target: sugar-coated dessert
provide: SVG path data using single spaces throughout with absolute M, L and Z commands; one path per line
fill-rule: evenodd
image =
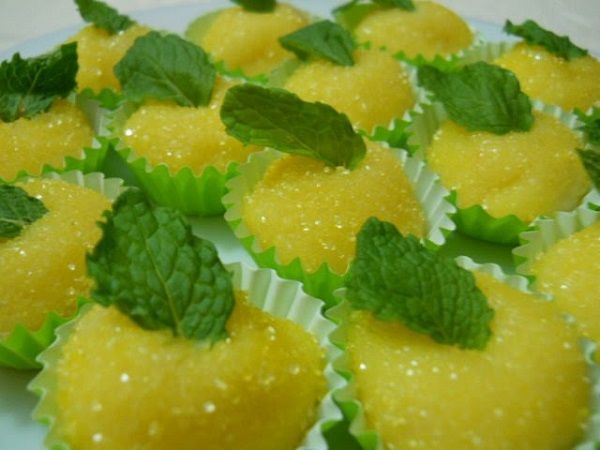
M 77 42 L 78 48 L 78 61 L 79 67 L 77 75 L 77 84 L 80 91 L 86 88 L 90 88 L 95 91 L 100 91 L 105 88 L 111 88 L 115 90 L 120 90 L 120 85 L 113 71 L 115 65 L 125 54 L 137 38 L 149 32 L 150 28 L 135 24 L 124 30 L 114 34 L 93 25 L 86 26 L 70 39 Z
M 391 52 L 396 53 L 401 51 L 409 57 L 415 57 L 422 54 L 425 58 L 432 58 L 438 55 L 450 55 L 468 47 L 473 43 L 473 35 L 466 22 L 455 13 L 438 3 L 427 1 L 414 1 L 415 11 L 410 11 L 399 8 L 381 9 L 376 10 L 367 15 L 355 28 L 354 33 L 359 42 L 369 42 L 376 47 L 384 47 Z
M 226 91 L 232 83 L 219 78 L 215 86 L 210 104 L 205 107 L 183 107 L 173 103 L 150 101 L 140 107 L 127 119 L 122 128 L 122 138 L 126 145 L 131 147 L 137 156 L 145 157 L 152 165 L 167 164 L 173 174 L 184 167 L 189 167 L 198 175 L 208 166 L 214 166 L 224 173 L 231 162 L 243 162 L 256 147 L 243 145 L 225 133 L 225 128 L 219 117 L 219 109 Z
M 77 310 L 77 298 L 88 293 L 91 283 L 86 274 L 85 256 L 93 247 L 102 234 L 96 223 L 101 219 L 103 211 L 110 208 L 110 201 L 99 192 L 59 180 L 37 179 L 21 184 L 22 188 L 31 196 L 40 199 L 48 210 L 44 216 L 27 226 L 21 235 L 4 241 L 0 240 L 0 337 L 11 332 L 15 326 L 20 324 L 31 330 L 36 330 L 41 326 L 49 312 L 55 312 L 62 316 L 72 315 Z
M 187 37 L 210 53 L 214 61 L 223 61 L 228 69 L 240 69 L 249 75 L 254 75 L 269 72 L 287 59 L 292 58 L 290 54 L 279 45 L 278 38 L 305 26 L 309 23 L 309 15 L 290 5 L 279 3 L 272 12 L 256 12 L 245 10 L 241 7 L 228 8 L 221 11 L 206 25 L 201 17 L 196 24 L 192 23 L 186 33 Z
M 284 87 L 297 95 L 306 101 L 317 101 L 329 104 L 349 117 L 354 126 L 369 132 L 377 125 L 387 126 L 395 118 L 400 118 L 409 109 L 413 107 L 415 102 L 414 93 L 405 70 L 391 55 L 378 49 L 365 50 L 360 48 L 354 52 L 355 65 L 351 66 L 341 66 L 325 60 L 315 60 L 303 64 L 294 71 L 286 81 Z
M 553 296 L 559 308 L 576 318 L 581 334 L 600 343 L 600 312 L 598 290 L 598 282 L 600 275 L 600 221 L 594 224 L 577 232 L 566 238 L 559 241 L 543 253 L 539 254 L 531 267 L 531 272 L 535 277 L 537 290 Z
M 432 143 L 427 152 L 427 159 L 433 170 L 439 174 L 443 184 L 449 189 L 458 191 L 458 207 L 465 208 L 474 205 L 481 205 L 491 216 L 498 217 L 513 214 L 526 223 L 543 214 L 561 210 L 571 210 L 576 206 L 592 185 L 576 152 L 583 144 L 573 131 L 556 119 L 545 113 L 534 112 L 534 124 L 529 132 L 511 132 L 503 136 L 481 131 L 471 132 L 450 120 L 445 121 L 435 135 Z
M 600 85 L 597 81 L 600 77 L 600 61 L 589 54 L 569 61 L 551 53 L 542 47 L 521 42 L 517 44 L 509 51 L 496 59 L 495 63 L 515 73 L 521 84 L 523 91 L 533 98 L 541 100 L 546 103 L 557 105 L 564 109 L 569 110 L 576 108 L 586 110 L 600 101 Z
M 116 309 L 95 307 L 82 317 L 62 347 L 62 355 L 57 365 L 56 398 L 57 425 L 54 432 L 74 449 L 93 449 L 140 448 L 162 450 L 168 448 L 218 450 L 275 449 L 296 449 L 315 419 L 317 406 L 325 390 L 322 352 L 314 337 L 290 321 L 273 317 L 251 305 L 237 292 L 236 305 L 227 325 L 228 338 L 210 346 L 173 336 L 171 332 L 143 330 Z
M 356 233 L 367 218 L 373 216 L 395 223 L 403 232 L 421 237 L 426 234 L 426 224 L 423 211 L 403 170 L 401 161 L 389 150 L 374 143 L 368 143 L 366 156 L 355 169 L 349 170 L 342 167 L 331 168 L 321 161 L 299 156 L 285 156 L 273 163 L 268 169 L 264 177 L 243 200 L 243 220 L 264 249 L 274 246 L 282 263 L 286 264 L 299 257 L 307 271 L 314 272 L 325 262 L 338 274 L 344 273 L 354 255 Z
M 62 167 L 66 156 L 78 157 L 82 155 L 83 148 L 92 144 L 93 131 L 85 114 L 73 104 L 65 100 L 56 100 L 48 112 L 36 115 L 31 118 L 20 118 L 12 122 L 0 122 L 0 153 L 2 161 L 0 165 L 0 179 L 13 180 L 21 170 L 34 175 L 39 174 L 45 164 L 55 167 Z
M 571 449 L 581 438 L 588 413 L 589 383 L 586 366 L 577 344 L 577 332 L 562 319 L 558 305 L 519 291 L 494 279 L 490 275 L 475 273 L 476 283 L 495 310 L 492 326 L 493 336 L 484 350 L 464 350 L 435 342 L 428 336 L 416 333 L 398 322 L 377 321 L 369 312 L 353 312 L 348 327 L 348 352 L 355 379 L 357 396 L 363 404 L 368 427 L 379 432 L 386 449 L 415 448 L 476 449 Z

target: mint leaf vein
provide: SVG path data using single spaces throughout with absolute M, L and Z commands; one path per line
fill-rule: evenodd
M 122 194 L 115 203 L 112 212 L 106 214 L 107 222 L 102 225 L 103 237 L 88 258 L 88 271 L 97 283 L 92 293 L 93 299 L 104 306 L 115 305 L 141 326 L 148 329 L 171 329 L 174 335 L 212 343 L 227 336 L 225 326 L 234 304 L 234 298 L 231 277 L 219 260 L 214 246 L 208 241 L 195 237 L 183 214 L 176 209 L 152 205 L 140 190 L 130 189 Z
M 39 199 L 29 196 L 26 191 L 18 187 L 10 185 L 0 185 L 0 238 L 13 238 L 21 234 L 24 227 L 36 221 L 48 212 L 45 206 Z
M 430 335 L 435 341 L 468 349 L 483 349 L 491 336 L 490 323 L 494 312 L 488 305 L 485 297 L 475 284 L 473 274 L 459 267 L 454 261 L 442 257 L 421 245 L 414 236 L 403 237 L 393 224 L 371 218 L 365 224 L 357 236 L 357 254 L 345 278 L 348 299 L 354 308 L 371 311 L 379 320 L 398 320 L 414 331 Z
M 221 118 L 226 127 L 226 132 L 243 143 L 271 147 L 280 151 L 320 159 L 333 166 L 342 166 L 352 169 L 363 157 L 367 149 L 363 140 L 354 130 L 347 117 L 326 104 L 305 102 L 295 95 L 285 90 L 247 84 L 233 87 L 227 92 L 221 108 Z

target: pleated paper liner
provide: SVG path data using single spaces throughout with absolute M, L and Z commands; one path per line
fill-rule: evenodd
M 342 354 L 334 361 L 334 368 L 347 380 L 347 384 L 334 392 L 334 397 L 346 417 L 350 422 L 349 430 L 365 450 L 382 450 L 386 447 L 379 433 L 370 427 L 366 418 L 364 408 L 356 393 L 355 381 L 346 350 L 347 344 L 347 320 L 352 310 L 350 304 L 345 300 L 327 312 L 328 316 L 338 324 L 338 328 L 331 336 L 332 341 L 342 350 Z M 588 372 L 590 379 L 590 415 L 585 432 L 584 440 L 577 446 L 575 450 L 594 450 L 600 442 L 600 371 L 596 344 L 586 339 L 580 339 L 580 346 L 588 367 Z M 522 276 L 505 274 L 497 264 L 478 264 L 467 257 L 459 257 L 455 260 L 464 269 L 486 273 L 516 289 L 524 292 L 531 293 L 528 287 L 528 280 Z M 345 290 L 341 289 L 337 294 L 342 298 Z
M 35 369 L 41 367 L 40 363 L 36 361 L 36 356 L 51 344 L 55 338 L 54 331 L 60 325 L 72 319 L 74 315 L 64 317 L 53 311 L 49 311 L 45 320 L 38 330 L 32 330 L 23 325 L 18 325 L 4 337 L 0 338 L 0 365 L 16 369 Z M 94 190 L 113 200 L 119 195 L 122 189 L 122 180 L 114 178 L 105 178 L 103 174 L 99 173 L 84 174 L 78 170 L 62 173 L 47 173 L 41 177 L 59 179 L 73 184 Z M 78 306 L 84 304 L 80 299 Z
M 226 209 L 225 218 L 235 235 L 249 252 L 259 266 L 273 268 L 281 277 L 301 281 L 306 292 L 325 301 L 328 308 L 338 302 L 333 293 L 342 283 L 342 274 L 335 273 L 325 262 L 314 272 L 307 271 L 299 257 L 286 264 L 282 264 L 276 247 L 262 248 L 257 239 L 249 230 L 243 220 L 242 213 L 242 205 L 244 196 L 253 190 L 254 186 L 261 180 L 270 164 L 281 157 L 281 153 L 268 149 L 262 152 L 251 155 L 248 163 L 239 167 L 240 174 L 229 181 L 227 185 L 229 192 L 223 199 Z M 436 175 L 429 171 L 421 159 L 409 156 L 405 151 L 391 149 L 401 162 L 405 173 L 414 189 L 416 197 L 423 209 L 427 225 L 426 241 L 433 246 L 440 246 L 444 244 L 446 237 L 455 227 L 449 216 L 455 212 L 455 208 L 446 200 L 448 193 L 441 185 Z
M 492 216 L 480 205 L 475 205 L 465 208 L 459 208 L 459 192 L 453 192 L 451 200 L 457 208 L 457 212 L 453 218 L 459 231 L 474 238 L 498 244 L 514 246 L 519 244 L 519 234 L 527 230 L 529 225 L 514 215 L 499 217 Z M 407 135 L 406 146 L 423 158 L 425 157 L 425 151 L 431 144 L 436 132 L 444 121 L 448 120 L 447 114 L 442 105 L 437 102 L 432 103 L 427 102 L 421 105 L 422 112 L 413 116 L 412 122 L 406 128 Z M 576 135 L 583 139 L 583 135 L 579 129 L 580 123 L 575 115 L 565 111 L 556 106 L 548 105 L 538 101 L 532 101 L 533 108 L 556 118 L 571 129 Z M 586 201 L 582 200 L 581 205 Z
M 572 212 L 558 212 L 553 215 L 540 217 L 534 221 L 531 227 L 520 235 L 521 245 L 512 250 L 517 267 L 517 272 L 525 276 L 532 277 L 531 267 L 538 256 L 546 251 L 557 242 L 587 227 L 600 220 L 600 192 L 594 188 L 584 199 L 581 205 Z
M 324 450 L 328 448 L 322 433 L 341 419 L 341 413 L 332 399 L 333 391 L 340 388 L 346 381 L 333 369 L 332 361 L 340 356 L 340 350 L 330 342 L 329 336 L 337 326 L 321 314 L 322 302 L 305 294 L 300 283 L 279 278 L 274 271 L 267 269 L 255 269 L 241 263 L 233 263 L 226 266 L 229 271 L 233 273 L 233 289 L 247 292 L 249 301 L 261 309 L 275 316 L 293 321 L 315 336 L 323 351 L 326 359 L 324 371 L 327 384 L 327 392 L 319 404 L 317 420 L 308 431 L 298 450 Z M 56 428 L 56 366 L 61 354 L 61 347 L 73 331 L 77 321 L 72 321 L 57 329 L 57 340 L 44 352 L 38 358 L 44 368 L 30 384 L 29 389 L 41 397 L 33 415 L 35 419 L 49 426 L 46 442 L 46 448 L 67 450 L 71 448 L 62 438 Z M 80 313 L 85 314 L 92 305 L 87 304 Z

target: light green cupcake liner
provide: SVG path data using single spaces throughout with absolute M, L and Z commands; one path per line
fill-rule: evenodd
M 519 234 L 528 229 L 529 225 L 514 215 L 499 217 L 491 216 L 480 204 L 461 209 L 458 205 L 459 192 L 453 191 L 451 200 L 457 208 L 457 212 L 453 219 L 456 223 L 458 231 L 474 238 L 502 245 L 515 246 L 519 244 Z M 412 123 L 406 127 L 405 134 L 406 145 L 421 157 L 425 159 L 426 150 L 431 144 L 436 132 L 444 121 L 448 120 L 448 116 L 441 103 L 428 100 L 420 105 L 421 113 L 413 115 Z M 556 106 L 547 105 L 539 101 L 533 101 L 532 105 L 535 110 L 543 112 L 557 119 L 567 126 L 582 139 L 585 139 L 579 128 L 580 123 L 575 115 L 565 111 Z
M 42 367 L 36 360 L 37 355 L 51 344 L 55 338 L 54 331 L 60 325 L 72 319 L 74 315 L 64 317 L 51 310 L 38 330 L 31 330 L 23 325 L 18 325 L 6 336 L 0 339 L 0 366 L 10 367 L 16 369 L 34 369 Z M 45 178 L 60 179 L 64 181 L 91 189 L 101 193 L 112 201 L 122 192 L 122 181 L 118 179 L 104 178 L 104 174 L 96 173 L 84 174 L 78 170 L 62 173 L 46 173 L 41 177 Z M 80 300 L 78 304 L 80 306 L 84 303 Z
M 347 337 L 347 320 L 352 310 L 351 305 L 345 300 L 328 311 L 328 316 L 338 324 L 338 328 L 331 336 L 331 340 L 342 352 L 333 363 L 335 369 L 346 379 L 347 383 L 334 392 L 334 397 L 346 417 L 350 422 L 350 431 L 360 443 L 364 450 L 384 450 L 384 443 L 379 433 L 370 427 L 366 418 L 364 408 L 357 395 L 355 381 L 346 349 Z M 575 450 L 595 450 L 600 441 L 600 370 L 595 355 L 597 348 L 596 344 L 583 338 L 580 342 L 582 351 L 588 366 L 588 371 L 590 378 L 590 403 L 591 413 L 588 422 L 584 439 Z M 476 271 L 486 273 L 516 289 L 528 293 L 533 293 L 528 286 L 528 280 L 522 276 L 505 274 L 497 264 L 478 264 L 468 257 L 462 256 L 455 259 L 458 265 L 470 271 Z M 340 297 L 344 297 L 344 289 L 337 292 Z
M 535 220 L 529 230 L 522 233 L 519 237 L 521 245 L 513 249 L 517 272 L 528 277 L 532 277 L 531 267 L 539 255 L 545 252 L 557 242 L 594 223 L 600 219 L 600 211 L 593 208 L 593 204 L 600 205 L 600 193 L 594 188 L 584 199 L 581 205 L 572 212 L 558 212 L 550 216 L 541 217 Z
M 337 304 L 337 300 L 333 292 L 342 285 L 342 274 L 337 274 L 324 262 L 315 273 L 305 270 L 301 258 L 296 258 L 287 264 L 281 263 L 276 247 L 262 248 L 255 236 L 250 231 L 242 219 L 242 205 L 244 195 L 252 191 L 254 187 L 263 177 L 270 164 L 281 157 L 281 153 L 268 149 L 262 152 L 251 155 L 248 163 L 239 167 L 239 175 L 231 179 L 227 184 L 229 192 L 223 199 L 226 209 L 225 218 L 235 235 L 249 252 L 259 266 L 274 269 L 281 277 L 301 281 L 306 292 L 325 301 L 327 307 Z M 446 199 L 448 193 L 440 184 L 437 176 L 430 172 L 419 158 L 411 157 L 403 150 L 390 149 L 402 162 L 405 172 L 414 189 L 418 201 L 423 207 L 428 228 L 426 239 L 428 245 L 438 247 L 443 245 L 448 234 L 456 227 L 449 217 L 456 210 Z
M 326 361 L 324 372 L 327 383 L 327 392 L 320 403 L 316 421 L 306 434 L 305 438 L 297 450 L 327 450 L 327 445 L 322 433 L 341 419 L 341 415 L 332 398 L 333 391 L 340 388 L 344 384 L 344 380 L 333 368 L 331 361 L 339 356 L 340 350 L 330 342 L 329 336 L 337 326 L 321 314 L 322 302 L 305 294 L 298 282 L 280 279 L 273 270 L 255 268 L 239 263 L 225 265 L 233 275 L 233 289 L 247 291 L 249 301 L 261 309 L 275 316 L 293 321 L 315 336 L 319 344 L 324 350 Z M 43 369 L 29 385 L 29 389 L 41 397 L 33 415 L 34 419 L 50 427 L 45 441 L 47 448 L 66 450 L 71 448 L 67 443 L 63 442 L 56 428 L 56 365 L 61 356 L 61 347 L 72 332 L 77 321 L 71 321 L 57 329 L 57 340 L 37 358 L 43 365 Z M 90 309 L 91 303 L 82 308 L 81 314 L 85 314 Z

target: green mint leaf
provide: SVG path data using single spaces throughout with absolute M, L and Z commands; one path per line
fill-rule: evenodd
M 373 3 L 383 6 L 388 7 L 393 7 L 403 9 L 409 11 L 415 11 L 415 6 L 412 0 L 373 0 Z
M 567 36 L 560 36 L 539 26 L 534 20 L 528 20 L 518 26 L 507 20 L 504 27 L 504 31 L 509 34 L 523 38 L 529 44 L 542 46 L 548 51 L 566 60 L 570 60 L 584 56 L 588 54 L 587 50 L 581 48 L 573 44 Z
M 583 122 L 583 126 L 579 127 L 578 129 L 583 131 L 590 143 L 596 145 L 600 145 L 600 108 L 593 108 L 589 115 L 587 115 L 582 111 L 578 109 L 574 111 L 580 121 Z
M 221 118 L 226 127 L 226 132 L 243 143 L 271 147 L 283 152 L 297 154 L 323 160 L 329 165 L 353 168 L 363 157 L 366 151 L 366 147 L 361 137 L 356 133 L 347 117 L 330 106 L 319 102 L 313 103 L 305 102 L 295 95 L 285 90 L 247 84 L 232 87 L 226 94 L 221 110 Z
M 49 211 L 39 199 L 29 196 L 26 191 L 18 187 L 10 185 L 0 185 L 0 239 L 5 238 L 12 238 L 20 235 L 24 227 L 36 221 Z
M 420 54 L 414 57 L 407 56 L 404 52 L 400 51 L 394 55 L 395 58 L 416 67 L 429 66 L 435 67 L 444 72 L 451 72 L 459 69 L 460 59 L 457 55 L 453 55 L 448 58 L 437 55 L 433 58 L 428 60 L 424 56 Z
M 189 225 L 181 212 L 173 208 L 153 206 L 140 190 L 132 188 L 123 193 L 116 201 L 111 212 L 106 213 L 107 222 L 102 224 L 103 236 L 92 253 L 88 255 L 88 271 L 97 283 L 92 293 L 93 299 L 104 306 L 115 305 L 142 327 L 148 329 L 171 329 L 175 335 L 197 340 L 213 342 L 226 337 L 225 324 L 234 306 L 234 298 L 231 277 L 219 261 L 216 250 L 210 242 L 194 236 Z
M 276 0 L 231 0 L 235 3 L 239 5 L 244 9 L 248 11 L 255 12 L 270 12 L 274 10 L 276 5 Z
M 577 149 L 580 158 L 592 182 L 597 189 L 600 189 L 600 148 L 595 147 L 585 150 Z
M 115 67 L 115 73 L 120 82 L 123 94 L 133 102 L 141 102 L 147 99 L 170 100 L 181 106 L 204 106 L 209 103 L 216 78 L 216 72 L 206 53 L 199 47 L 173 34 L 164 35 L 157 32 L 150 32 L 136 40 L 123 58 Z
M 108 31 L 111 35 L 127 29 L 136 23 L 126 15 L 122 15 L 115 9 L 101 1 L 95 0 L 75 0 L 81 16 L 86 22 L 92 23 L 97 27 Z
M 369 138 L 374 141 L 381 142 L 386 142 L 390 147 L 395 148 L 403 149 L 412 155 L 417 151 L 418 146 L 408 143 L 412 133 L 409 129 L 412 122 L 399 119 L 395 119 L 391 128 L 380 126 L 376 127 L 373 134 Z
M 470 130 L 486 131 L 497 134 L 503 134 L 513 131 L 527 131 L 533 126 L 533 119 L 531 103 L 528 97 L 521 91 L 519 82 L 513 73 L 505 69 L 483 62 L 478 62 L 463 67 L 457 71 L 449 72 L 444 72 L 433 66 L 423 66 L 419 68 L 419 81 L 425 88 L 434 93 L 435 97 L 443 104 L 450 118 L 455 122 Z
M 286 49 L 295 53 L 299 59 L 306 59 L 311 56 L 316 57 L 323 58 L 342 66 L 350 66 L 354 65 L 352 54 L 356 46 L 350 33 L 339 25 L 327 20 L 314 23 L 294 32 L 279 38 L 280 44 Z
M 403 237 L 392 224 L 371 217 L 363 226 L 357 237 L 357 254 L 345 278 L 348 300 L 355 309 L 371 311 L 379 320 L 398 320 L 414 331 L 430 335 L 436 342 L 472 349 L 483 349 L 491 336 L 490 323 L 494 312 L 488 305 L 486 298 L 476 286 L 474 277 L 470 272 L 459 267 L 453 260 L 442 257 L 425 247 L 413 236 Z
M 11 122 L 23 117 L 30 118 L 49 109 L 55 99 L 67 96 L 76 86 L 75 78 L 78 68 L 76 43 L 69 43 L 61 46 L 52 53 L 33 58 L 23 59 L 17 52 L 10 61 L 5 61 L 0 64 L 0 119 L 5 122 Z

